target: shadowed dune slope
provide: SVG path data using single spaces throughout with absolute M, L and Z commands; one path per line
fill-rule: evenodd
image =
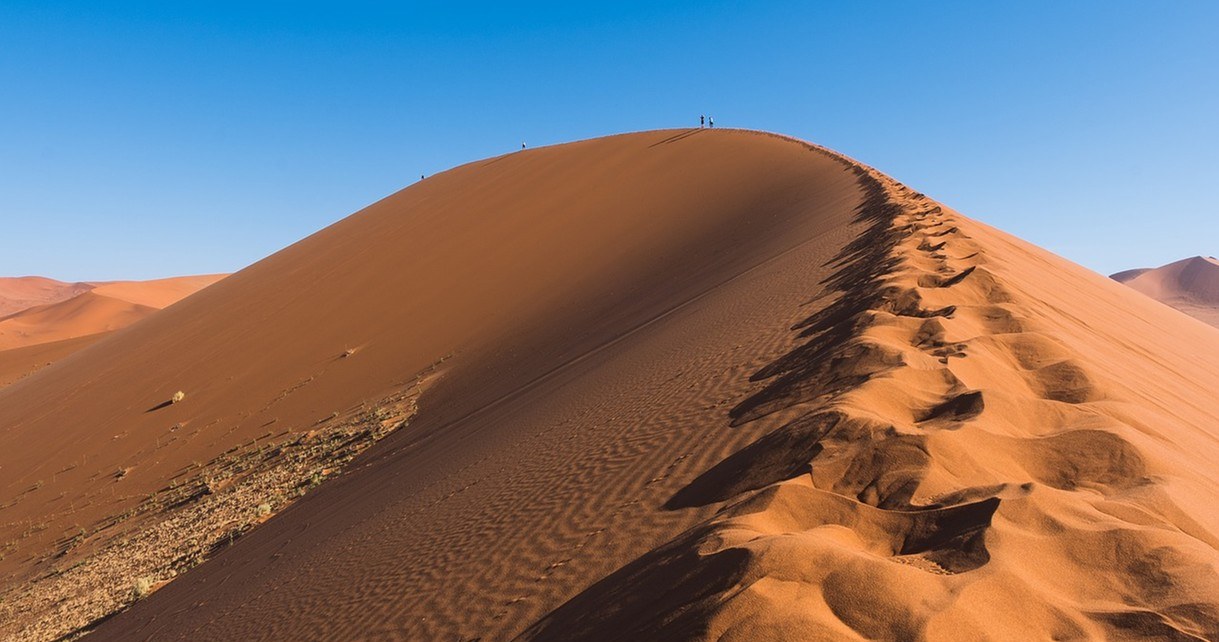
M 1111 275 L 1113 279 L 1168 305 L 1197 318 L 1213 326 L 1219 327 L 1219 259 L 1198 256 L 1168 264 L 1160 267 L 1130 270 Z
M 141 567 L 94 560 L 112 549 L 130 559 L 148 554 L 141 547 L 114 548 L 121 538 L 139 541 L 176 511 L 226 492 L 214 479 L 171 506 L 143 507 L 181 487 L 180 480 L 237 448 L 262 447 L 312 433 L 410 388 L 424 371 L 442 372 L 419 401 L 418 416 L 339 476 L 98 630 L 93 636 L 211 639 L 347 639 L 386 630 L 423 640 L 476 630 L 492 637 L 513 635 L 588 584 L 710 514 L 710 509 L 658 511 L 657 501 L 752 435 L 716 435 L 725 407 L 747 390 L 749 370 L 788 346 L 787 332 L 773 322 L 806 302 L 825 262 L 855 235 L 852 219 L 861 198 L 856 172 L 845 161 L 788 140 L 746 132 L 682 130 L 628 135 L 531 150 L 473 163 L 430 177 L 73 356 L 0 390 L 0 470 L 4 470 L 0 573 L 6 585 L 21 587 L 0 605 L 27 604 L 7 624 L 34 637 L 82 625 L 82 612 L 104 615 L 119 597 L 72 595 L 81 586 L 129 593 L 139 577 L 161 581 L 191 564 L 177 560 Z M 202 600 L 213 606 L 192 616 L 154 616 Z M 267 495 L 233 510 L 252 516 Z M 200 598 L 217 580 L 232 590 Z M 197 526 L 177 540 L 207 537 Z

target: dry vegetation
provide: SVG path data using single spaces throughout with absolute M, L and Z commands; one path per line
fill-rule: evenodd
M 417 411 L 417 401 L 425 381 L 435 373 L 434 365 L 405 389 L 347 417 L 337 413 L 306 432 L 271 433 L 235 447 L 209 462 L 192 464 L 175 479 L 135 507 L 61 540 L 51 570 L 30 582 L 0 594 L 0 638 L 7 640 L 47 639 L 70 640 L 86 634 L 95 623 L 146 596 L 225 547 L 327 479 L 340 473 L 345 464 L 377 441 L 408 424 Z M 114 476 L 122 479 L 129 470 L 119 469 Z M 94 552 L 73 555 L 74 551 L 87 548 Z

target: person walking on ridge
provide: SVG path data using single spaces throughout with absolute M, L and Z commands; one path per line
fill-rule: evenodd
M 700 115 L 700 129 L 704 128 L 705 126 L 705 119 L 706 121 L 705 115 Z
M 708 122 L 709 128 L 714 128 L 714 119 L 712 116 L 708 116 Z

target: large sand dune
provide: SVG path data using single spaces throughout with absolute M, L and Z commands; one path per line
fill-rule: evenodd
M 1219 342 L 1214 331 L 1119 285 L 965 217 L 842 156 L 789 139 L 748 132 L 694 130 L 635 134 L 534 150 L 469 164 L 425 180 L 60 363 L 0 390 L 0 581 L 0 635 L 50 640 L 143 597 L 92 631 L 97 639 L 433 640 L 1212 639 L 1219 635 L 1219 484 L 1212 465 L 1219 452 Z
M 1165 265 L 1158 268 L 1130 270 L 1111 275 L 1113 279 L 1123 283 L 1151 297 L 1214 326 L 1219 327 L 1219 259 L 1198 256 Z

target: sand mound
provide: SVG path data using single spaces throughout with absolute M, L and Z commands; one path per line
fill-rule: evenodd
M 1124 271 L 1110 276 L 1115 280 L 1214 326 L 1219 327 L 1219 261 L 1213 257 L 1203 257 L 1199 256 L 1175 262 L 1153 269 L 1146 268 Z
M 1219 635 L 1219 487 L 1215 475 L 1219 343 L 1211 330 L 1105 279 L 953 212 L 849 159 L 784 138 L 745 132 L 693 130 L 635 134 L 534 150 L 466 165 L 414 185 L 72 358 L 0 391 L 0 471 L 4 469 L 0 633 L 40 640 L 90 628 L 92 620 L 142 598 L 92 631 L 98 639 L 814 640 L 825 639 L 1213 639 Z

